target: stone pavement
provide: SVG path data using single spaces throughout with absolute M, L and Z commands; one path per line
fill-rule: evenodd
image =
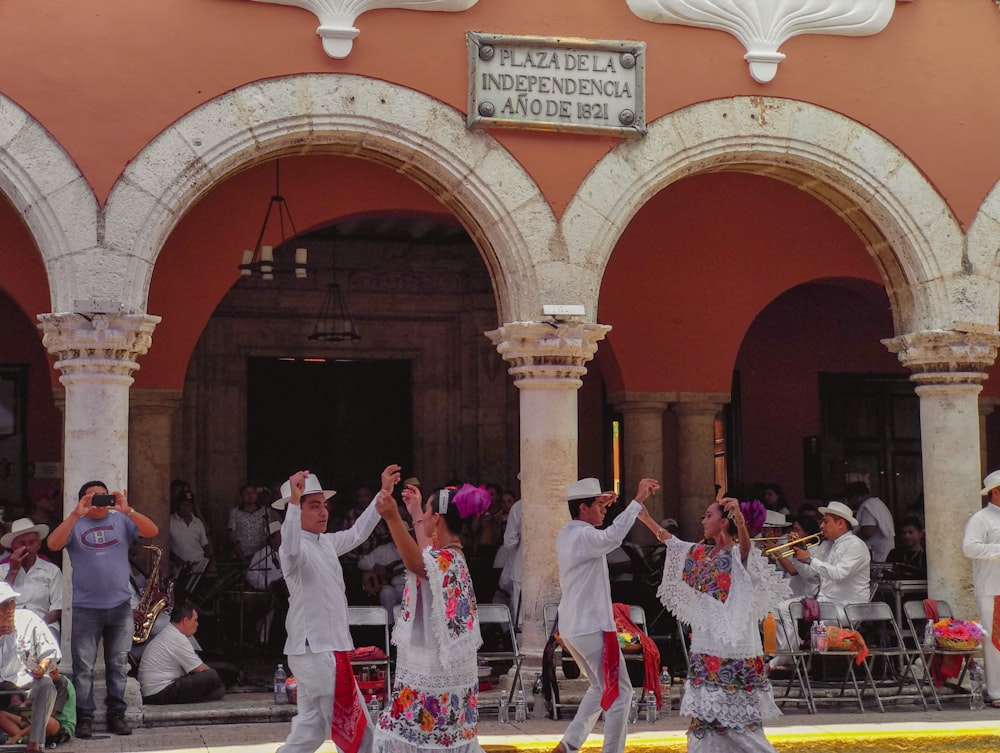
M 925 711 L 917 705 L 895 705 L 883 715 L 873 710 L 862 714 L 849 704 L 811 715 L 803 710 L 788 708 L 784 717 L 767 725 L 767 732 L 780 750 L 836 751 L 896 751 L 910 749 L 924 753 L 935 751 L 1000 751 L 1000 709 L 971 712 L 965 702 L 955 701 L 946 703 L 943 711 Z M 68 753 L 129 753 L 141 751 L 161 751 L 175 753 L 274 753 L 286 736 L 293 707 L 275 707 L 266 693 L 230 695 L 222 701 L 183 707 L 145 707 L 143 724 L 129 737 L 102 735 L 86 741 L 74 739 L 56 749 Z M 526 722 L 502 724 L 491 716 L 480 724 L 480 741 L 489 753 L 551 751 L 569 720 L 530 719 Z M 628 752 L 684 750 L 687 719 L 677 716 L 675 696 L 673 713 L 650 725 L 641 719 L 630 728 Z M 600 750 L 600 722 L 586 748 Z M 321 753 L 336 753 L 332 742 L 321 747 Z M 244 720 L 237 723 L 224 723 L 228 720 Z

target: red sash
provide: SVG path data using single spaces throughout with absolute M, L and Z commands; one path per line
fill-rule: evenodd
M 993 644 L 1000 651 L 1000 595 L 994 596 L 993 615 L 990 637 Z
M 331 739 L 344 753 L 357 753 L 367 725 L 367 720 L 358 695 L 357 688 L 348 652 L 334 652 L 336 661 L 334 699 L 333 704 Z
M 619 674 L 620 666 L 618 638 L 615 631 L 603 632 L 604 640 L 604 648 L 602 665 L 604 685 L 600 703 L 602 710 L 608 710 L 619 696 Z

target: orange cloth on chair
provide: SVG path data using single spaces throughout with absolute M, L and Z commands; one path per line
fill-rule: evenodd
M 833 626 L 827 626 L 827 650 L 845 650 L 855 652 L 855 663 L 860 665 L 869 653 L 866 643 L 863 638 L 857 631 Z
M 660 667 L 660 653 L 655 643 L 632 622 L 628 605 L 619 603 L 613 603 L 613 608 L 617 632 L 630 632 L 639 636 L 644 658 L 644 671 L 643 692 L 644 696 L 650 689 L 654 692 L 658 708 L 662 708 L 662 698 L 658 672 Z

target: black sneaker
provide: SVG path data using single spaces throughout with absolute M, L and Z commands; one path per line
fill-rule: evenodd
M 76 738 L 85 739 L 91 738 L 93 734 L 93 720 L 86 719 L 78 721 L 75 731 Z
M 111 716 L 108 720 L 108 731 L 117 735 L 132 735 L 132 728 L 124 718 L 123 716 Z

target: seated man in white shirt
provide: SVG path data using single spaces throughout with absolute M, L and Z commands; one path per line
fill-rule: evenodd
M 173 608 L 169 624 L 148 645 L 142 655 L 138 676 L 144 704 L 179 704 L 221 699 L 225 694 L 225 687 L 218 673 L 203 662 L 195 652 L 190 640 L 198 628 L 198 612 L 190 601 Z
M 7 582 L 0 581 L 0 687 L 7 690 L 16 689 L 23 690 L 31 704 L 33 717 L 46 721 L 32 724 L 28 736 L 27 751 L 39 751 L 44 748 L 47 730 L 56 700 L 57 690 L 49 671 L 61 660 L 61 653 L 50 632 L 38 616 L 26 609 L 17 609 L 16 599 L 18 595 Z M 59 729 L 58 723 L 54 723 L 53 733 Z
M 12 551 L 9 558 L 0 565 L 0 578 L 8 583 L 19 594 L 18 607 L 28 609 L 40 617 L 52 632 L 56 642 L 60 640 L 60 620 L 62 612 L 63 590 L 62 572 L 60 568 L 38 556 L 42 542 L 49 532 L 49 527 L 44 524 L 36 524 L 29 518 L 21 518 L 12 523 L 11 530 L 0 539 L 0 545 Z
M 388 533 L 387 527 L 383 523 L 376 527 L 374 534 L 381 542 L 368 553 L 359 558 L 358 567 L 361 571 L 362 585 L 366 593 L 378 596 L 381 605 L 392 619 L 395 606 L 401 603 L 406 579 L 406 572 L 399 552 Z
M 819 574 L 820 588 L 816 600 L 830 602 L 836 606 L 841 623 L 846 625 L 845 605 L 853 603 L 865 603 L 870 601 L 870 571 L 871 555 L 865 543 L 851 531 L 857 524 L 850 507 L 845 502 L 835 501 L 817 509 L 823 516 L 820 526 L 825 541 L 814 550 L 795 548 L 795 568 Z M 783 648 L 789 647 L 785 637 L 797 635 L 796 626 L 790 625 L 790 616 L 787 609 L 779 609 L 778 615 L 785 629 L 778 631 L 779 645 Z M 779 663 L 772 659 L 771 668 L 776 668 Z

